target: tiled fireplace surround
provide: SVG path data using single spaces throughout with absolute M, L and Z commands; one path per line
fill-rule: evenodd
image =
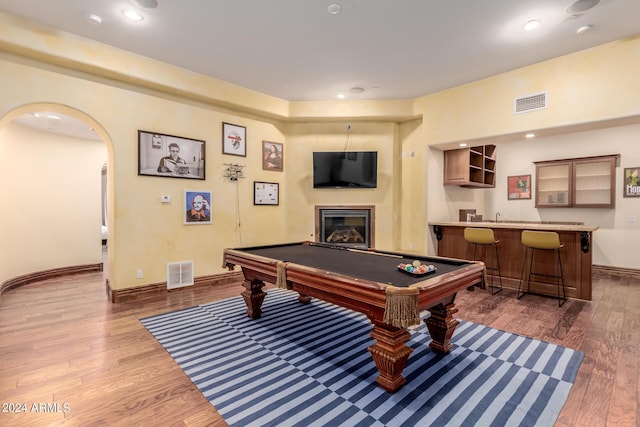
M 315 205 L 315 231 L 316 241 L 331 244 L 351 247 L 364 248 L 371 248 L 375 247 L 374 233 L 375 227 L 375 206 L 371 205 L 343 206 L 323 206 Z

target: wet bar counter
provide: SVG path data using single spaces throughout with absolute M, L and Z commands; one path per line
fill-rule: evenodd
M 495 237 L 499 241 L 498 248 L 504 288 L 518 289 L 523 264 L 524 248 L 521 242 L 521 234 L 523 230 L 552 231 L 559 233 L 560 241 L 564 246 L 561 250 L 561 257 L 567 297 L 588 300 L 592 300 L 592 257 L 593 233 L 599 227 L 562 223 L 549 223 L 506 221 L 508 222 L 428 222 L 437 240 L 437 256 L 467 259 L 467 244 L 464 238 L 464 228 L 469 227 L 493 228 Z M 555 274 L 555 253 L 551 251 L 536 251 L 534 262 L 534 271 L 550 274 Z M 557 295 L 556 282 L 545 278 L 538 277 L 530 283 L 532 292 L 553 296 Z M 477 259 L 485 256 L 480 246 L 476 254 Z M 493 252 L 486 262 L 493 263 Z

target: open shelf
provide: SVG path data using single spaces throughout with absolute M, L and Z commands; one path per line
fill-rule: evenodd
M 495 187 L 495 170 L 496 166 L 495 155 L 495 145 L 486 145 L 452 150 L 448 150 L 444 152 L 445 161 L 444 180 L 444 185 L 455 185 L 467 187 Z

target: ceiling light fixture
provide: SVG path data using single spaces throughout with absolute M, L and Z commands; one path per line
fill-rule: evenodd
M 468 145 L 465 143 L 461 143 L 460 142 L 459 147 L 465 147 Z
M 102 24 L 103 20 L 99 15 L 93 14 L 89 14 L 87 15 L 86 16 L 87 21 L 92 24 L 98 25 Z
M 533 133 L 527 133 L 525 136 L 525 138 L 529 138 L 528 139 L 536 137 L 535 136 L 535 134 Z
M 337 96 L 338 99 L 344 99 L 345 97 L 346 96 L 342 93 L 339 93 Z
M 586 32 L 592 28 L 594 26 L 590 25 L 584 25 L 577 29 L 576 34 L 579 35 L 580 35 Z
M 540 25 L 540 21 L 536 19 L 528 21 L 524 26 L 524 28 L 526 31 L 530 31 L 535 29 Z
M 341 6 L 337 4 L 330 4 L 327 9 L 329 14 L 335 15 L 339 14 L 341 11 Z
M 132 1 L 130 2 L 139 7 L 147 9 L 153 9 L 158 7 L 158 2 L 155 0 L 130 0 Z
M 143 16 L 134 10 L 130 9 L 123 9 L 122 12 L 123 15 L 130 20 L 138 22 L 143 20 Z
M 570 14 L 581 14 L 594 7 L 601 1 L 597 0 L 577 0 L 567 7 L 567 12 Z

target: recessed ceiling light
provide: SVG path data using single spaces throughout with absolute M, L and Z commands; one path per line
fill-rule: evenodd
M 528 133 L 524 136 L 527 138 L 534 138 L 535 136 L 535 134 L 533 133 Z
M 524 26 L 524 28 L 526 31 L 530 31 L 537 28 L 540 24 L 540 21 L 535 19 L 527 22 Z
M 338 99 L 344 99 L 345 97 L 346 96 L 342 93 L 339 93 L 337 96 Z
M 132 1 L 130 2 L 139 7 L 149 9 L 153 9 L 158 7 L 158 2 L 155 0 L 130 0 Z
M 584 25 L 577 29 L 576 34 L 578 35 L 582 34 L 586 32 L 592 28 L 592 25 Z
M 567 7 L 567 12 L 571 14 L 578 14 L 583 13 L 592 8 L 596 6 L 599 2 L 599 0 L 577 0 Z
M 93 24 L 98 25 L 102 24 L 103 20 L 99 15 L 93 14 L 88 14 L 86 17 L 89 23 Z
M 130 9 L 123 9 L 122 12 L 123 15 L 130 20 L 138 22 L 143 20 L 143 16 L 134 10 Z
M 460 143 L 459 146 L 461 147 L 465 147 L 468 145 L 465 143 Z
M 341 11 L 341 6 L 337 4 L 330 4 L 327 9 L 329 14 L 335 15 L 339 14 Z

